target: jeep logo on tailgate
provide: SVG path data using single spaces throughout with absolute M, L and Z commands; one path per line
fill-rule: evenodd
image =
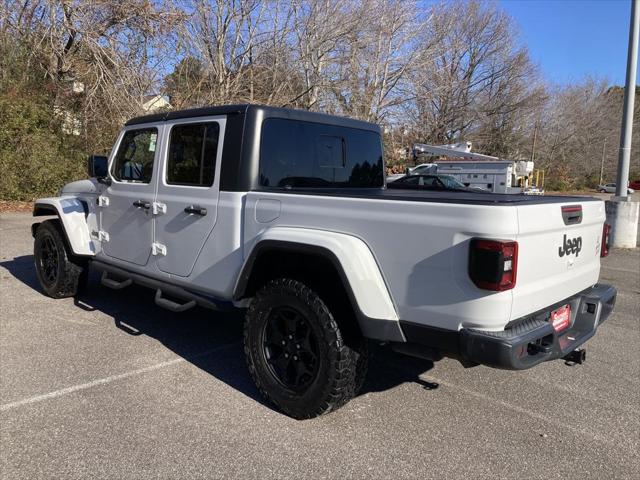
M 582 248 L 582 238 L 578 237 L 573 239 L 567 239 L 566 233 L 563 237 L 563 245 L 558 248 L 559 257 L 563 257 L 565 255 L 575 254 L 577 258 Z

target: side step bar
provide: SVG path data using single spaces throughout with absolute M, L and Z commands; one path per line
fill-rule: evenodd
M 212 310 L 229 310 L 234 305 L 230 302 L 216 301 L 205 296 L 165 282 L 101 262 L 95 259 L 91 263 L 92 267 L 102 272 L 101 283 L 109 288 L 120 289 L 127 287 L 133 283 L 156 290 L 155 303 L 159 306 L 174 312 L 182 312 L 192 308 L 197 305 Z M 177 300 L 184 300 L 184 303 L 179 303 L 164 297 L 163 294 Z M 108 277 L 110 274 L 118 278 L 122 278 L 125 280 L 117 280 Z
M 103 270 L 101 278 L 101 284 L 109 288 L 116 290 L 122 289 L 132 284 L 132 280 L 129 278 L 125 280 L 120 282 L 115 280 L 108 277 L 108 272 Z
M 156 290 L 155 301 L 156 305 L 171 311 L 176 312 L 182 312 L 188 310 L 192 308 L 197 304 L 195 300 L 190 300 L 183 304 L 177 303 L 162 297 L 162 292 L 161 288 Z

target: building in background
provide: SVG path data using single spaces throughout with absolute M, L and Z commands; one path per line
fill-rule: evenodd
M 142 109 L 146 112 L 154 112 L 160 110 L 167 110 L 172 108 L 168 97 L 163 95 L 157 94 L 145 95 L 143 99 Z

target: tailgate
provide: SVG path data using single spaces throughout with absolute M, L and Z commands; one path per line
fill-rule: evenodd
M 513 304 L 510 319 L 516 319 L 549 306 L 581 291 L 597 283 L 600 267 L 600 255 L 603 225 L 605 218 L 604 201 L 587 199 L 578 201 L 574 198 L 566 202 L 526 205 L 517 207 L 519 228 L 518 243 L 518 265 L 516 286 L 513 291 Z

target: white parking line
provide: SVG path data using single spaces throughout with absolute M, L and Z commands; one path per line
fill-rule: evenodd
M 601 265 L 601 268 L 628 273 L 633 273 L 640 274 L 640 270 L 636 270 L 621 268 L 604 265 Z
M 72 386 L 51 392 L 30 397 L 6 404 L 0 405 L 0 412 L 2 412 L 26 405 L 35 403 L 62 396 L 79 391 L 88 389 L 141 374 L 153 371 L 176 364 L 182 363 L 218 352 L 225 349 L 237 346 L 241 342 L 233 342 L 235 343 L 223 345 L 207 351 L 185 358 L 178 358 L 135 370 L 99 379 L 86 383 Z
M 425 380 L 434 382 L 459 391 L 484 401 L 504 407 L 518 413 L 526 415 L 532 418 L 551 425 L 561 430 L 568 430 L 579 436 L 587 436 L 594 440 L 613 445 L 619 448 L 626 449 L 626 445 L 621 446 L 618 439 L 612 439 L 594 432 L 585 430 L 579 427 L 558 420 L 547 414 L 543 414 L 493 397 L 437 378 L 429 375 L 425 375 Z

